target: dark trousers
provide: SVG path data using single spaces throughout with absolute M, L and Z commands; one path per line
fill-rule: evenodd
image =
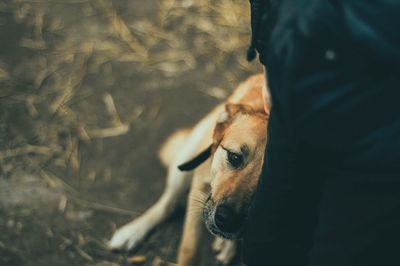
M 375 176 L 327 178 L 319 207 L 318 221 L 314 236 L 313 245 L 308 255 L 308 265 L 313 266 L 365 266 L 370 265 L 395 266 L 400 265 L 400 176 Z
M 245 243 L 245 261 L 247 266 L 370 266 L 400 266 L 400 176 L 374 176 L 350 177 L 327 177 L 324 183 L 320 200 L 317 207 L 317 221 L 313 234 L 311 248 L 296 246 L 283 242 L 280 247 L 279 242 L 270 243 L 266 242 L 251 242 Z M 290 222 L 295 224 L 295 220 Z M 258 228 L 263 228 L 260 224 Z

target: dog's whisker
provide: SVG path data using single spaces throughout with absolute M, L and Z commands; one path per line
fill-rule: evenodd
M 204 201 L 195 199 L 191 199 L 192 201 L 193 202 L 201 204 L 199 205 L 203 205 L 206 203 Z
M 193 194 L 189 197 L 194 199 L 203 200 L 203 201 L 207 198 L 202 195 Z
M 201 197 L 202 198 L 192 195 L 190 197 L 191 201 L 192 200 L 199 203 L 204 204 L 206 201 L 206 199 Z
M 194 204 L 190 207 L 193 208 L 201 209 L 201 210 L 205 207 L 201 204 L 202 205 L 198 204 Z
M 190 197 L 190 198 L 202 200 L 205 200 L 205 197 L 195 194 L 192 194 Z
M 200 208 L 192 208 L 192 209 L 188 211 L 190 212 L 202 212 L 204 211 Z
M 200 209 L 192 208 L 194 209 L 190 209 L 187 213 L 194 214 L 198 214 L 200 215 L 204 212 L 202 211 L 204 210 Z

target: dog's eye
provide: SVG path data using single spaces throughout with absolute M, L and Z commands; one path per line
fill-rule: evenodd
M 241 167 L 243 163 L 243 156 L 239 154 L 228 151 L 227 150 L 227 154 L 228 160 L 231 166 L 236 169 Z

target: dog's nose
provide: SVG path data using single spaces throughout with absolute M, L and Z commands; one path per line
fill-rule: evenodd
M 239 215 L 232 208 L 225 204 L 220 204 L 222 205 L 217 206 L 214 217 L 215 224 L 218 228 L 219 229 L 224 232 L 231 233 L 235 232 L 240 228 L 241 224 L 241 220 Z

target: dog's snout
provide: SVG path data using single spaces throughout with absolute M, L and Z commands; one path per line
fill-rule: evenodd
M 220 230 L 224 232 L 231 233 L 235 232 L 239 229 L 241 225 L 241 221 L 240 216 L 236 213 L 234 209 L 225 204 L 217 206 L 214 217 L 215 224 L 218 228 Z

